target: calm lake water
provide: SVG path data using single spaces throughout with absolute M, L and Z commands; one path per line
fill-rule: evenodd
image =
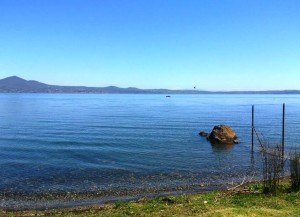
M 282 103 L 286 102 L 286 143 L 289 148 L 297 146 L 300 138 L 300 95 L 172 95 L 171 99 L 162 95 L 91 95 L 69 94 L 0 94 L 0 208 L 50 207 L 59 205 L 84 204 L 129 198 L 139 196 L 154 196 L 163 192 L 170 193 L 207 190 L 224 186 L 259 168 L 251 163 L 250 147 L 251 139 L 251 105 L 255 103 L 257 129 L 273 142 L 279 142 L 281 138 L 281 115 Z M 217 124 L 229 124 L 236 130 L 241 143 L 233 146 L 213 146 L 203 138 L 198 136 L 199 131 L 209 131 Z

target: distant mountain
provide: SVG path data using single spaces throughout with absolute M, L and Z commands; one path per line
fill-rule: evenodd
M 0 91 L 3 92 L 30 92 L 33 90 L 45 90 L 50 86 L 36 81 L 28 81 L 23 79 L 16 76 L 11 76 L 13 77 L 8 77 L 1 80 L 0 81 Z
M 217 94 L 215 93 L 222 94 L 300 94 L 300 90 L 287 90 L 279 91 L 281 90 L 263 91 L 232 91 L 212 92 L 208 91 L 188 90 L 180 90 L 158 89 L 140 89 L 132 87 L 126 88 L 121 88 L 113 86 L 103 87 L 96 87 L 74 86 L 67 86 L 51 85 L 32 80 L 27 80 L 20 78 L 16 76 L 12 76 L 0 80 L 0 93 L 92 93 L 107 94 L 112 93 L 135 94 Z
M 121 88 L 113 86 L 103 87 L 96 87 L 74 86 L 67 86 L 51 85 L 31 80 L 27 80 L 20 78 L 16 76 L 11 76 L 13 77 L 8 77 L 0 80 L 0 93 L 136 93 L 134 94 L 143 93 L 161 93 L 165 94 L 178 93 L 176 94 L 185 93 L 190 94 L 194 93 L 198 93 L 201 91 L 189 90 L 179 90 L 157 89 L 140 89 L 132 87 L 126 88 Z

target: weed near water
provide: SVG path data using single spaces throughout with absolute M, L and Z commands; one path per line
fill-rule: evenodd
M 295 151 L 291 154 L 290 155 L 290 165 L 291 183 L 291 187 L 292 191 L 299 191 L 300 189 L 300 153 L 296 151 Z

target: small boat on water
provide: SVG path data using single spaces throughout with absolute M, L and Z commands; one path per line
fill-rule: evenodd
M 172 96 L 168 95 L 165 97 L 169 98 Z

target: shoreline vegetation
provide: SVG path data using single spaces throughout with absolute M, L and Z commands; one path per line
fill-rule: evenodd
M 85 206 L 81 206 L 70 208 L 62 208 L 45 210 L 9 211 L 0 210 L 0 216 L 57 216 L 61 217 L 68 216 L 153 216 L 300 216 L 300 192 L 293 192 L 290 187 L 290 180 L 286 178 L 280 180 L 279 191 L 275 194 L 263 194 L 263 182 L 253 182 L 244 184 L 232 189 L 224 191 L 214 191 L 203 193 L 184 194 L 176 196 L 159 197 L 152 199 L 145 198 L 131 201 L 110 203 L 102 205 Z

